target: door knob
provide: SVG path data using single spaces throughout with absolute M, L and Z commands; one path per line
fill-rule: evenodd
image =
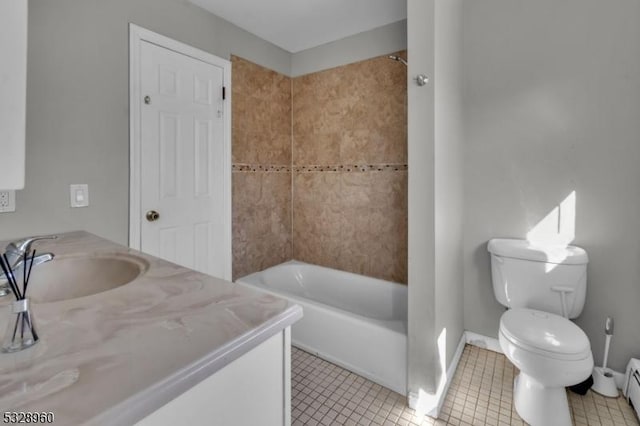
M 157 211 L 153 210 L 151 210 L 146 213 L 146 218 L 150 223 L 159 219 L 160 215 Z

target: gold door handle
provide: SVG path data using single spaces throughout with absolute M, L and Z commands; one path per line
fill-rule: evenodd
M 151 210 L 146 213 L 146 217 L 147 221 L 151 222 L 156 221 L 159 219 L 160 215 L 157 211 L 153 210 Z

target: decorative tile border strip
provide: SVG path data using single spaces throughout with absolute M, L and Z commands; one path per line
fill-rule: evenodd
M 333 165 L 301 165 L 292 167 L 287 165 L 265 165 L 253 164 L 237 163 L 232 165 L 232 172 L 289 172 L 292 170 L 297 173 L 316 172 L 358 172 L 381 171 L 408 171 L 408 164 L 377 164 Z
M 291 167 L 287 165 L 265 165 L 251 164 L 237 163 L 232 165 L 232 172 L 291 172 Z
M 348 165 L 310 165 L 294 166 L 293 170 L 300 173 L 309 172 L 323 172 L 327 171 L 338 172 L 358 172 L 381 171 L 408 171 L 408 164 L 356 164 L 354 165 L 350 164 Z

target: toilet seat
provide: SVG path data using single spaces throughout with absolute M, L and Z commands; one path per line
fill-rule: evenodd
M 569 320 L 561 316 L 538 310 L 520 308 L 509 310 L 502 315 L 500 322 L 500 332 L 510 343 L 523 349 L 551 359 L 564 360 L 582 360 L 591 357 L 590 343 L 586 335 L 579 327 Z

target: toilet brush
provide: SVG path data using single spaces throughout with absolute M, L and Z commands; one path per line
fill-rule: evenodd
M 607 367 L 608 357 L 610 346 L 610 344 L 614 329 L 614 322 L 611 317 L 607 317 L 605 325 L 605 347 L 603 357 L 603 367 L 594 367 L 593 374 L 594 383 L 592 389 L 596 392 L 607 397 L 618 397 L 618 392 L 612 372 Z

